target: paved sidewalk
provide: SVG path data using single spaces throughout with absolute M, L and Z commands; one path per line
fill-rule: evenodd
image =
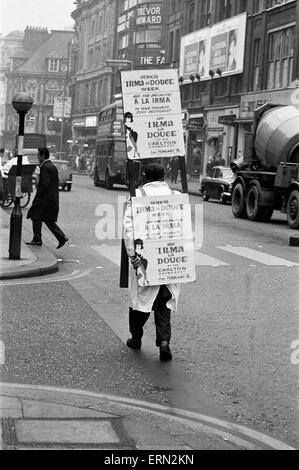
M 136 451 L 141 450 L 165 451 L 170 450 L 190 451 L 199 450 L 250 450 L 267 449 L 292 450 L 292 448 L 281 442 L 241 426 L 194 413 L 118 396 L 73 390 L 27 385 L 1 383 L 0 388 L 0 410 L 2 430 L 2 442 L 1 446 L 3 450 L 50 449 L 95 449 Z
M 57 271 L 58 269 L 58 262 L 56 257 L 46 246 L 38 247 L 30 247 L 24 242 L 32 239 L 32 233 L 26 229 L 23 222 L 22 229 L 21 252 L 20 260 L 13 260 L 9 259 L 9 248 L 10 226 L 10 214 L 4 209 L 0 207 L 0 280 L 18 278 L 32 276 L 37 276 Z

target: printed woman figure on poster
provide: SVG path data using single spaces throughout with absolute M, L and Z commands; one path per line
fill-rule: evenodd
M 126 112 L 124 115 L 124 122 L 126 139 L 126 143 L 127 153 L 128 159 L 133 159 L 140 158 L 140 155 L 138 151 L 137 146 L 138 132 L 134 131 L 132 126 L 133 120 L 133 114 L 130 112 Z
M 136 272 L 139 286 L 140 285 L 149 285 L 149 282 L 147 278 L 147 274 L 146 272 L 148 264 L 148 260 L 147 259 L 143 257 L 143 250 L 144 246 L 143 244 L 143 240 L 139 239 L 134 240 L 135 250 L 135 255 L 138 259 L 139 258 L 141 265 L 137 268 Z

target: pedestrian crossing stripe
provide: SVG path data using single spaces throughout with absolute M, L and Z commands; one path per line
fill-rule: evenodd
M 257 262 L 263 265 L 272 266 L 285 266 L 289 267 L 294 266 L 299 266 L 299 264 L 285 259 L 268 254 L 264 252 L 245 247 L 221 246 L 216 246 L 217 249 Z M 95 251 L 102 256 L 108 259 L 116 265 L 120 266 L 121 254 L 120 245 L 100 245 L 98 246 L 91 246 Z M 233 264 L 225 262 L 224 261 L 195 250 L 195 266 L 209 266 L 213 267 L 222 266 L 229 266 Z
M 222 261 L 213 257 L 207 255 L 201 252 L 197 251 L 195 251 L 194 255 L 195 261 L 195 265 L 204 266 L 228 266 L 229 264 Z
M 253 260 L 254 261 L 270 266 L 298 266 L 298 264 L 279 257 L 274 256 L 266 253 L 246 247 L 226 246 L 217 246 L 217 248 L 230 253 Z
M 93 249 L 106 258 L 107 258 L 115 264 L 119 266 L 120 266 L 121 254 L 121 250 L 120 245 L 103 245 L 101 246 L 92 246 Z

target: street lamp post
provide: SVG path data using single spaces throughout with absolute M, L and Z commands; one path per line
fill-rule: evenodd
M 17 163 L 15 193 L 14 208 L 11 215 L 10 222 L 9 256 L 9 259 L 20 259 L 21 245 L 22 219 L 22 214 L 20 205 L 20 201 L 22 188 L 22 162 L 24 142 L 24 132 L 25 114 L 29 111 L 33 104 L 33 99 L 27 93 L 17 93 L 13 98 L 12 105 L 19 115 L 19 130 L 18 134 Z

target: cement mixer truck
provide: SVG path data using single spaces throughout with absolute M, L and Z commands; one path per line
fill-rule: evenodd
M 294 106 L 281 106 L 267 103 L 255 110 L 252 132 L 245 135 L 245 150 L 243 162 L 238 166 L 233 162 L 231 166 L 236 175 L 232 190 L 232 211 L 234 216 L 238 218 L 247 218 L 252 221 L 270 221 L 274 210 L 279 210 L 286 214 L 289 227 L 293 229 L 299 229 L 299 110 Z

